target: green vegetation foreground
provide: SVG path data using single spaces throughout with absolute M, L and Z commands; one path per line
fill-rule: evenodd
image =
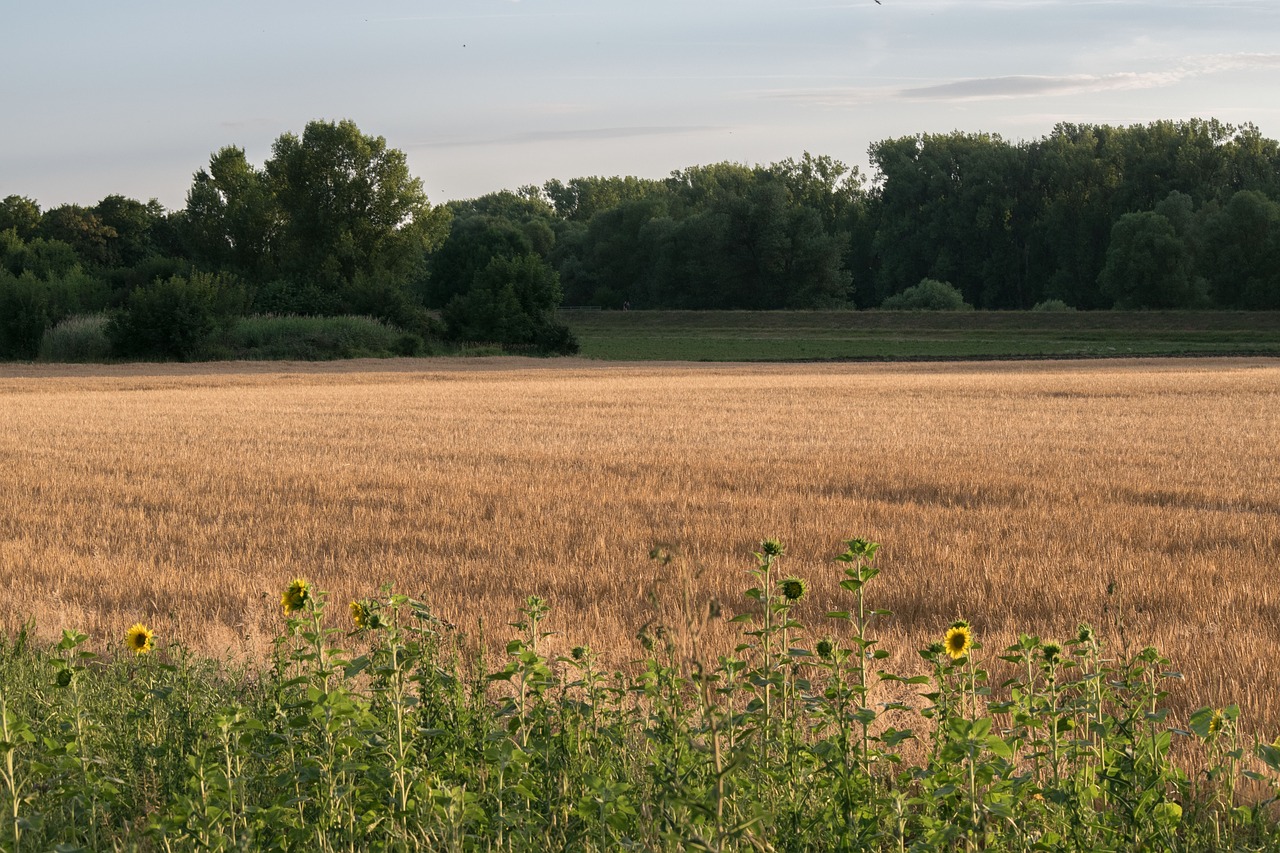
M 546 653 L 548 603 L 529 597 L 499 666 L 462 658 L 460 637 L 420 602 L 388 592 L 349 604 L 350 630 L 328 627 L 324 593 L 295 578 L 280 596 L 286 624 L 270 671 L 249 676 L 165 645 L 141 622 L 124 631 L 121 656 L 103 662 L 81 648 L 86 636 L 68 630 L 54 649 L 32 649 L 26 632 L 0 645 L 0 835 L 11 850 L 147 848 L 173 850 L 298 849 L 1030 850 L 1271 849 L 1280 839 L 1269 808 L 1280 785 L 1280 745 L 1242 743 L 1235 708 L 1201 708 L 1175 729 L 1161 704 L 1170 662 L 1152 648 L 1116 655 L 1087 624 L 1061 643 L 1025 635 L 1000 654 L 986 652 L 965 620 L 938 627 L 937 640 L 921 650 L 925 673 L 906 677 L 879 670 L 888 656 L 875 639 L 876 543 L 852 538 L 838 557 L 849 609 L 830 613 L 816 631 L 795 620 L 791 608 L 809 593 L 804 579 L 781 574 L 785 549 L 776 539 L 761 542 L 744 611 L 728 620 L 742 627 L 736 653 L 709 661 L 699 641 L 703 628 L 723 616 L 719 602 L 691 600 L 688 584 L 658 592 L 668 615 L 639 629 L 646 656 L 627 673 L 602 671 L 588 647 L 554 659 Z M 1170 760 L 1176 736 L 1196 748 L 1207 769 L 1192 776 Z

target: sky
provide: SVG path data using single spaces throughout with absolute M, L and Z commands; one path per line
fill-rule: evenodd
M 180 209 L 194 175 L 221 146 L 236 145 L 261 166 L 280 133 L 301 133 L 308 121 L 348 119 L 402 151 L 434 203 L 588 174 L 664 177 L 678 168 L 727 160 L 751 164 L 822 153 L 867 170 L 867 147 L 879 140 L 922 133 L 991 132 L 1013 141 L 1044 137 L 1060 122 L 1122 124 L 1197 117 L 1256 124 L 1266 137 L 1280 138 L 1280 4 L 1274 0 L 965 0 L 855 0 L 428 0 L 175 2 L 171 0 L 0 0 L 6 35 L 0 65 L 0 197 L 24 194 L 48 208 L 64 203 L 92 204 L 112 192 Z

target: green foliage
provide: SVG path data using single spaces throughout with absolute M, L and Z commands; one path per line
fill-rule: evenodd
M 88 266 L 105 266 L 112 260 L 109 245 L 118 235 L 115 229 L 108 225 L 94 211 L 69 203 L 44 212 L 36 231 L 37 236 L 49 240 L 59 241 L 72 246 L 80 262 Z
M 106 306 L 109 296 L 106 286 L 100 279 L 86 274 L 74 249 L 65 242 L 37 237 L 29 241 L 21 240 L 16 230 L 0 231 L 0 358 L 34 359 L 46 329 L 72 313 L 101 310 Z
M 269 250 L 279 229 L 279 219 L 266 176 L 248 162 L 243 149 L 228 145 L 211 156 L 208 169 L 198 170 L 188 193 L 181 229 L 192 258 L 208 268 L 233 272 L 252 280 L 267 279 L 277 265 Z
M 1280 839 L 1272 807 L 1280 790 L 1280 747 L 1241 735 L 1238 707 L 1196 709 L 1181 726 L 1169 719 L 1165 685 L 1181 677 L 1155 649 L 1120 654 L 1088 625 L 1061 642 L 1025 635 L 1003 650 L 987 653 L 974 626 L 961 620 L 939 628 L 911 674 L 889 672 L 876 627 L 892 615 L 874 605 L 881 571 L 876 543 L 855 537 L 835 559 L 846 606 L 812 627 L 799 619 L 808 584 L 781 574 L 787 551 L 777 539 L 761 542 L 742 609 L 734 616 L 720 602 L 691 600 L 684 562 L 660 548 L 651 553 L 677 588 L 673 594 L 652 593 L 658 616 L 639 631 L 640 658 L 625 671 L 608 670 L 594 650 L 557 641 L 551 604 L 535 595 L 525 599 L 497 664 L 462 651 L 473 644 L 421 601 L 385 588 L 330 615 L 325 593 L 296 578 L 280 597 L 284 617 L 269 670 L 249 672 L 195 657 L 163 637 L 99 656 L 82 633 L 68 630 L 51 647 L 33 643 L 28 627 L 0 640 L 0 836 L 6 849 L 356 849 L 957 850 L 1130 850 L 1273 849 Z M 737 650 L 712 660 L 700 639 L 713 624 L 724 619 L 742 631 Z M 1202 756 L 1205 771 L 1192 778 L 1171 759 L 1176 747 Z
M 1076 309 L 1068 305 L 1062 299 L 1049 299 L 1037 303 L 1032 307 L 1031 311 L 1042 312 L 1051 312 L 1058 313 L 1075 311 Z
M 443 312 L 447 336 L 452 340 L 497 343 L 508 349 L 563 354 L 577 352 L 577 342 L 569 330 L 554 320 L 554 311 L 560 302 L 561 294 L 558 276 L 544 260 L 536 254 L 529 253 L 512 258 L 496 256 L 476 275 L 470 290 L 453 298 Z
M 414 356 L 422 354 L 427 346 L 419 336 L 404 332 L 377 319 L 365 316 L 314 317 L 258 315 L 238 319 L 225 336 L 225 345 L 228 356 L 239 359 L 327 360 L 362 357 Z
M 1060 124 L 1046 137 L 1013 143 L 985 133 L 923 134 L 879 141 L 870 149 L 871 180 L 832 157 L 808 154 L 766 165 L 715 163 L 684 168 L 661 180 L 602 176 L 556 180 L 431 208 L 403 153 L 348 121 L 308 123 L 300 134 L 281 134 L 261 167 L 249 163 L 242 147 L 223 147 L 195 174 L 182 211 L 112 194 L 90 207 L 69 204 L 42 211 L 37 201 L 13 194 L 0 201 L 0 268 L 47 283 L 46 328 L 69 314 L 125 307 L 132 292 L 196 271 L 237 277 L 246 287 L 241 313 L 375 316 L 427 341 L 437 332 L 430 314 L 454 304 L 454 334 L 502 338 L 507 347 L 572 352 L 572 333 L 531 315 L 519 296 L 481 279 L 496 258 L 510 265 L 535 254 L 558 276 L 566 306 L 656 310 L 817 310 L 894 305 L 924 278 L 949 282 L 969 305 L 1004 311 L 1061 304 L 1076 309 L 1134 308 L 1279 310 L 1280 299 L 1280 145 L 1251 126 L 1194 119 L 1125 126 Z M 10 325 L 28 324 L 28 332 L 9 331 L 5 352 L 28 354 L 38 318 L 29 305 Z M 122 346 L 136 357 L 154 351 L 155 341 Z
M 456 297 L 466 294 L 473 288 L 479 275 L 496 259 L 512 259 L 534 254 L 532 243 L 518 225 L 507 219 L 481 214 L 454 217 L 447 241 L 431 258 L 428 277 L 420 286 L 423 304 L 431 308 L 443 308 Z
M 108 361 L 112 354 L 112 346 L 106 330 L 111 319 L 107 313 L 84 315 L 70 315 L 45 331 L 40 343 L 38 357 L 40 361 L 64 363 L 88 363 Z
M 973 306 L 965 302 L 963 294 L 948 282 L 925 278 L 916 285 L 885 299 L 880 308 L 886 310 L 911 311 L 963 311 L 972 310 Z
M 387 145 L 384 138 L 364 135 L 352 121 L 331 122 L 309 121 L 301 137 L 288 133 L 279 136 L 264 170 L 274 202 L 279 230 L 271 250 L 282 272 L 296 280 L 314 282 L 328 290 L 352 283 L 361 274 L 408 281 L 425 252 L 438 245 L 447 231 L 448 211 L 430 208 L 420 180 L 410 175 L 404 153 Z
M 1256 191 L 1245 190 L 1232 195 L 1222 207 L 1215 206 L 1203 211 L 1203 219 L 1199 268 L 1208 280 L 1212 297 L 1218 305 L 1267 310 L 1280 309 L 1280 203 Z
M 1118 309 L 1158 309 L 1196 307 L 1198 302 L 1192 281 L 1189 254 L 1186 244 L 1178 238 L 1169 219 L 1153 210 L 1123 215 L 1113 227 L 1105 265 L 1099 277 L 1099 285 L 1102 292 L 1113 299 Z
M 41 339 L 50 321 L 52 307 L 48 284 L 27 271 L 17 277 L 5 270 L 0 270 L 0 358 L 33 359 L 38 351 Z
M 28 240 L 33 238 L 40 221 L 41 213 L 38 203 L 34 200 L 23 196 L 9 195 L 0 201 L 0 232 L 11 231 L 21 240 Z
M 216 331 L 227 326 L 241 309 L 245 298 L 241 285 L 233 277 L 196 272 L 189 277 L 179 276 L 157 280 L 131 293 L 124 309 L 113 316 L 106 329 L 114 354 L 121 358 L 156 357 L 165 359 L 190 360 L 200 357 Z

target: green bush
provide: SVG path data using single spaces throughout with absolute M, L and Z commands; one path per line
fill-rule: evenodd
M 554 321 L 554 314 L 562 293 L 558 274 L 538 255 L 531 253 L 512 258 L 496 256 L 475 277 L 469 290 L 453 297 L 442 311 L 448 337 L 454 341 L 497 343 L 508 351 L 565 354 L 577 352 L 578 344 L 572 332 Z
M 103 312 L 98 314 L 69 316 L 45 332 L 40 344 L 39 359 L 46 362 L 72 363 L 103 362 L 110 360 L 112 352 L 111 342 L 107 335 L 109 316 Z
M 244 291 L 233 277 L 195 272 L 188 277 L 176 276 L 154 282 L 131 293 L 123 310 L 115 315 L 108 324 L 107 331 L 115 355 L 126 358 L 154 358 L 190 360 L 205 356 L 216 331 L 229 325 L 244 299 Z
M 239 319 L 226 335 L 226 345 L 233 357 L 254 360 L 286 359 L 293 360 L 326 360 L 365 357 L 388 357 L 394 355 L 418 355 L 424 351 L 425 345 L 419 336 L 410 334 L 371 317 L 359 316 L 320 317 L 259 315 Z
M 0 270 L 0 358 L 30 360 L 36 357 L 42 338 L 49 323 L 52 310 L 50 290 L 48 284 L 29 272 L 16 276 L 5 270 Z
M 959 290 L 949 283 L 929 278 L 925 278 L 918 284 L 885 299 L 880 307 L 885 310 L 928 311 L 961 311 L 972 310 L 972 306 L 965 302 L 963 295 Z
M 1077 310 L 1060 299 L 1048 299 L 1035 304 L 1031 310 L 1037 312 L 1072 312 Z

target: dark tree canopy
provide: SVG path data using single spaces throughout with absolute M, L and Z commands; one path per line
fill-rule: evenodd
M 1061 123 L 1043 138 L 1011 142 L 993 134 L 958 131 L 884 139 L 869 147 L 870 177 L 829 156 L 809 154 L 762 165 L 726 162 L 689 166 L 662 179 L 593 176 L 526 186 L 432 207 L 403 153 L 348 121 L 317 121 L 278 137 L 265 164 L 252 165 L 241 147 L 224 146 L 194 175 L 183 209 L 169 212 L 156 202 L 109 195 L 93 206 L 63 204 L 44 210 L 35 200 L 10 193 L 0 204 L 0 354 L 29 357 L 48 328 L 75 313 L 115 312 L 117 334 L 151 341 L 134 351 L 121 337 L 117 352 L 187 357 L 199 347 L 162 345 L 164 327 L 178 337 L 204 334 L 209 324 L 181 319 L 204 316 L 206 301 L 222 317 L 238 314 L 370 315 L 401 330 L 409 343 L 446 335 L 456 340 L 494 342 L 523 351 L 571 351 L 574 343 L 553 315 L 560 306 L 650 309 L 953 308 L 1008 309 L 1211 308 L 1280 310 L 1280 145 L 1251 126 L 1194 119 L 1122 126 Z

